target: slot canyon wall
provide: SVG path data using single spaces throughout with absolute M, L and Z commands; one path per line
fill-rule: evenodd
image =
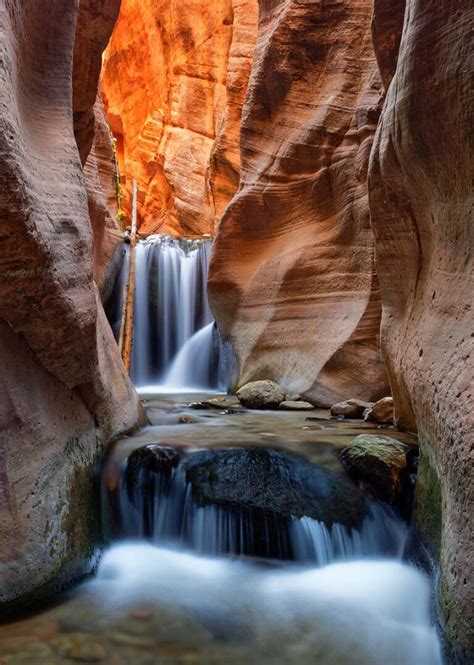
M 473 117 L 474 95 L 472 83 L 474 6 L 469 1 L 408 0 L 406 13 L 401 0 L 376 0 L 374 7 L 374 44 L 388 91 L 373 150 L 369 175 L 370 206 L 376 243 L 377 266 L 383 302 L 382 345 L 394 398 L 399 426 L 417 430 L 422 449 L 416 489 L 415 522 L 425 544 L 441 565 L 438 602 L 443 630 L 451 646 L 450 663 L 474 663 L 474 552 L 473 443 L 474 419 L 472 406 L 473 296 L 474 291 L 472 253 L 474 229 L 474 198 L 471 180 L 474 172 Z
M 126 374 L 102 307 L 94 277 L 106 268 L 94 244 L 97 229 L 91 227 L 86 186 L 80 158 L 85 161 L 94 141 L 94 107 L 102 53 L 119 9 L 119 0 L 84 0 L 80 3 L 51 0 L 46 13 L 41 0 L 0 0 L 0 362 L 0 598 L 3 613 L 35 601 L 90 570 L 98 535 L 99 505 L 94 492 L 93 467 L 108 440 L 134 426 L 139 416 L 138 399 Z M 101 192 L 89 188 L 89 199 Z
M 371 0 L 355 0 L 333 3 L 261 0 L 258 38 L 243 116 L 241 135 L 241 176 L 239 190 L 222 216 L 217 231 L 209 277 L 210 302 L 222 334 L 231 340 L 240 366 L 239 384 L 259 378 L 271 378 L 319 405 L 327 406 L 346 398 L 376 399 L 389 393 L 378 341 L 381 309 L 379 288 L 375 271 L 374 242 L 369 219 L 366 181 L 369 155 L 384 96 L 371 39 Z
M 454 663 L 472 662 L 472 473 L 472 210 L 472 44 L 469 39 L 474 10 L 468 0 L 406 0 L 364 0 L 219 0 L 210 7 L 201 1 L 125 0 L 105 61 L 101 86 L 124 180 L 124 211 L 130 213 L 131 177 L 138 178 L 141 231 L 194 235 L 213 232 L 219 218 L 209 282 L 210 301 L 221 331 L 232 341 L 240 366 L 239 384 L 254 378 L 272 378 L 323 406 L 348 397 L 374 399 L 390 392 L 379 351 L 380 318 L 382 351 L 401 428 L 418 430 L 422 450 L 415 509 L 417 527 L 428 549 L 441 562 L 440 613 Z M 0 379 L 0 599 L 7 607 L 26 597 L 39 596 L 88 570 L 96 530 L 91 470 L 106 441 L 135 424 L 140 414 L 135 392 L 126 377 L 99 299 L 106 299 L 121 238 L 116 222 L 115 158 L 97 90 L 102 54 L 121 6 L 117 0 L 52 1 L 46 14 L 40 0 L 0 0 L 0 353 L 3 367 Z
M 238 186 L 240 157 L 239 152 L 240 117 L 256 38 L 257 0 L 218 0 L 208 3 L 198 0 L 122 0 L 121 12 L 105 56 L 101 85 L 108 120 L 117 140 L 116 145 L 123 185 L 123 210 L 126 216 L 125 223 L 130 223 L 132 180 L 136 177 L 138 184 L 138 221 L 141 233 L 163 232 L 175 235 L 197 236 L 214 232 L 216 221 Z

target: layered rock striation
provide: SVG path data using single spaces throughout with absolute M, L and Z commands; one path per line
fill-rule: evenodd
M 380 294 L 374 264 L 374 243 L 369 221 L 366 180 L 369 155 L 382 102 L 382 87 L 371 42 L 371 1 L 362 0 L 333 3 L 284 0 L 260 3 L 259 33 L 241 127 L 241 186 L 222 216 L 217 232 L 210 272 L 209 289 L 212 308 L 222 333 L 232 341 L 240 366 L 239 384 L 261 378 L 273 379 L 317 404 L 328 406 L 349 396 L 372 401 L 388 393 L 385 373 L 379 352 Z
M 89 218 L 86 188 L 79 152 L 85 162 L 90 142 L 89 131 L 78 133 L 73 116 L 73 62 L 74 47 L 87 61 L 92 43 L 96 49 L 94 57 L 85 67 L 74 64 L 74 91 L 81 90 L 94 104 L 101 49 L 113 22 L 101 34 L 99 47 L 95 38 L 98 6 L 116 13 L 118 1 L 81 3 L 77 36 L 78 3 L 51 0 L 47 12 L 38 0 L 0 0 L 0 306 L 0 351 L 2 370 L 0 377 L 0 602 L 10 610 L 47 594 L 89 570 L 97 539 L 98 505 L 94 492 L 93 467 L 106 441 L 134 425 L 139 415 L 137 398 L 125 372 L 102 307 L 93 272 L 93 235 Z
M 472 3 L 462 0 L 448 2 L 408 0 L 406 9 L 403 2 L 376 0 L 374 10 L 374 42 L 388 92 L 373 149 L 369 177 L 370 205 L 376 244 L 377 268 L 383 301 L 382 344 L 394 397 L 398 426 L 418 430 L 421 454 L 415 501 L 415 519 L 424 541 L 441 565 L 439 602 L 444 630 L 452 649 L 452 662 L 465 663 L 474 661 L 473 568 L 473 455 L 472 364 L 473 244 L 474 200 L 472 188 L 473 154 L 472 110 L 474 101 L 472 82 Z
M 101 85 L 109 122 L 115 136 L 124 188 L 124 210 L 130 219 L 132 184 L 133 177 L 138 181 L 138 213 L 140 229 L 143 233 L 159 231 L 175 235 L 200 235 L 213 232 L 217 218 L 237 188 L 239 171 L 239 141 L 240 119 L 256 35 L 257 0 L 218 0 L 210 4 L 197 0 L 184 0 L 178 3 L 167 0 L 123 0 L 120 16 L 105 58 Z

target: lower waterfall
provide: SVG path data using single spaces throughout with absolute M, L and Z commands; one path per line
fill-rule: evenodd
M 361 498 L 356 489 L 342 482 L 337 475 L 286 452 L 260 449 L 215 449 L 211 451 L 180 451 L 169 447 L 150 445 L 136 450 L 113 472 L 120 477 L 114 493 L 104 491 L 105 510 L 113 524 L 111 536 L 115 539 L 147 540 L 158 545 L 189 549 L 202 554 L 260 557 L 277 560 L 289 560 L 324 565 L 335 561 L 378 556 L 401 556 L 406 538 L 406 523 L 387 505 Z M 248 493 L 243 488 L 246 480 L 241 476 L 240 487 L 228 476 L 227 467 L 240 468 L 239 474 L 245 473 L 242 462 L 250 475 L 252 467 L 272 498 L 284 494 L 285 486 L 298 487 L 297 493 L 307 496 L 308 489 L 322 508 L 320 520 L 304 505 L 299 514 L 292 514 L 290 507 L 294 497 L 292 491 L 276 506 L 256 498 L 248 502 Z M 338 493 L 348 492 L 348 499 L 360 503 L 360 519 L 353 527 L 340 522 L 348 516 L 340 509 L 335 511 L 328 504 L 338 501 Z M 204 485 L 213 495 L 212 500 L 202 500 L 199 488 L 191 479 L 195 468 Z
M 207 280 L 212 238 L 192 240 L 157 234 L 138 241 L 136 247 L 136 262 L 134 308 L 133 340 L 131 376 L 136 387 L 145 393 L 148 389 L 162 388 L 165 392 L 204 390 L 227 390 L 226 372 L 219 334 L 210 310 L 207 295 Z M 128 278 L 130 248 L 126 246 L 124 260 L 108 310 L 109 318 L 116 337 L 119 333 L 123 290 Z

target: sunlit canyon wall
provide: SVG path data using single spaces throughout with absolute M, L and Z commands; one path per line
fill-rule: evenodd
M 101 304 L 94 277 L 104 264 L 96 248 L 88 207 L 88 196 L 80 157 L 85 161 L 94 140 L 93 106 L 96 98 L 101 57 L 119 8 L 118 0 L 84 0 L 80 3 L 50 0 L 47 11 L 41 0 L 0 0 L 0 436 L 0 601 L 3 613 L 41 598 L 88 571 L 98 538 L 99 505 L 94 490 L 93 466 L 107 441 L 135 424 L 139 415 L 136 395 L 125 373 Z M 78 28 L 75 58 L 76 23 Z
M 138 181 L 138 220 L 141 233 L 157 232 L 193 236 L 214 232 L 217 219 L 237 188 L 239 176 L 239 141 L 240 119 L 256 36 L 257 0 L 219 0 L 209 3 L 198 0 L 123 0 L 120 15 L 110 44 L 105 55 L 101 87 L 108 120 L 116 138 L 116 147 L 122 177 L 125 223 L 130 223 L 132 184 L 133 177 Z
M 271 378 L 322 406 L 350 397 L 374 399 L 389 393 L 378 345 L 381 307 L 367 197 L 367 172 L 369 156 L 384 95 L 371 40 L 371 1 L 361 0 L 332 3 L 285 0 L 277 2 L 260 1 L 259 33 L 243 116 L 241 136 L 241 176 L 239 190 L 224 213 L 218 227 L 210 273 L 209 286 L 212 307 L 222 333 L 232 341 L 240 367 L 239 383 L 258 378 Z

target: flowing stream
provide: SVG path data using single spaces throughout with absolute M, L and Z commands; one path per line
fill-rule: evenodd
M 107 665 L 417 665 L 441 665 L 440 644 L 430 619 L 431 589 L 429 578 L 401 560 L 407 527 L 397 515 L 382 505 L 367 501 L 365 518 L 354 528 L 336 523 L 330 525 L 306 515 L 276 519 L 272 511 L 257 511 L 257 522 L 250 520 L 247 507 L 238 512 L 223 505 L 202 504 L 194 494 L 186 473 L 202 458 L 214 453 L 225 456 L 236 442 L 250 450 L 253 464 L 256 442 L 264 453 L 274 454 L 265 441 L 272 432 L 279 435 L 278 461 L 282 448 L 292 465 L 275 465 L 282 470 L 275 488 L 267 481 L 268 496 L 282 507 L 278 497 L 286 481 L 297 498 L 304 479 L 292 459 L 304 454 L 304 467 L 314 464 L 325 471 L 316 481 L 315 490 L 343 475 L 334 454 L 365 425 L 326 420 L 318 411 L 318 422 L 305 429 L 303 414 L 243 412 L 229 409 L 198 413 L 186 405 L 191 396 L 175 395 L 145 404 L 152 425 L 117 442 L 106 458 L 103 470 L 106 504 L 113 495 L 112 509 L 120 527 L 102 556 L 95 576 L 53 607 L 11 626 L 0 626 L 0 659 L 7 665 L 65 665 L 72 662 L 95 662 Z M 170 465 L 132 465 L 134 457 L 149 446 L 166 447 Z M 245 478 L 230 488 L 237 502 L 249 499 Z M 205 476 L 206 488 L 214 488 L 215 471 Z M 268 544 L 268 551 L 253 547 L 256 539 Z

